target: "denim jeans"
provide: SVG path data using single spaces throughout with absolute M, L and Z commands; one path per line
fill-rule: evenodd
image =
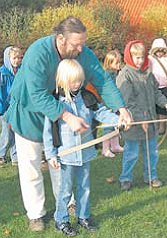
M 81 166 L 77 166 L 67 165 L 61 164 L 61 180 L 59 190 L 58 198 L 56 204 L 56 210 L 54 216 L 56 222 L 60 224 L 61 223 L 68 222 L 69 220 L 68 208 L 68 204 L 70 200 L 73 189 L 73 182 L 74 176 L 76 179 L 76 217 L 83 218 L 81 219 L 86 219 L 90 217 L 90 201 L 89 203 L 90 187 L 89 175 L 90 167 L 90 162 L 86 162 L 88 163 L 85 163 Z
M 58 196 L 60 183 L 61 170 L 60 169 L 56 169 L 51 166 L 48 160 L 48 164 L 50 175 L 52 187 L 52 189 L 55 200 L 56 201 Z M 74 206 L 76 202 L 74 197 L 74 193 L 73 192 L 70 200 L 68 204 L 68 207 L 73 204 Z
M 2 129 L 1 127 L 0 142 L 0 158 L 5 158 L 5 156 L 7 152 L 8 146 L 10 147 L 10 157 L 12 161 L 17 161 L 17 157 L 15 141 L 15 136 L 13 130 L 9 128 L 7 123 L 4 118 L 4 116 L 2 116 L 0 117 L 1 125 Z
M 138 159 L 139 153 L 139 148 L 141 144 L 142 153 L 143 157 L 143 172 L 144 180 L 146 181 L 150 180 L 148 178 L 148 163 L 146 147 L 146 141 L 144 140 L 137 141 L 133 140 L 125 140 L 123 155 L 122 164 L 122 172 L 119 179 L 121 183 L 122 182 L 127 181 L 132 181 L 133 173 L 134 166 L 136 165 Z M 158 155 L 157 142 L 156 137 L 154 137 L 149 140 L 149 150 L 150 158 L 151 176 L 151 180 L 157 179 L 157 174 L 156 170 L 158 159 Z

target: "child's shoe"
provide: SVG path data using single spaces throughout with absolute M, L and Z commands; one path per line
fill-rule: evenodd
M 111 150 L 109 148 L 108 150 L 102 153 L 105 157 L 107 157 L 114 158 L 115 156 L 115 154 L 111 152 Z
M 112 151 L 110 149 L 110 140 L 107 140 L 103 142 L 102 154 L 106 157 L 114 158 L 115 156 L 114 152 L 113 154 Z
M 117 153 L 122 153 L 123 151 L 123 146 L 122 148 L 119 144 L 119 138 L 120 137 L 117 136 L 113 137 L 111 140 L 110 138 L 110 143 L 112 152 Z
M 121 184 L 121 190 L 125 191 L 129 191 L 131 189 L 132 185 L 133 184 L 129 181 L 123 181 L 125 182 L 121 182 L 120 186 Z
M 96 232 L 96 230 L 97 230 L 95 226 L 92 225 L 92 220 L 88 218 L 89 219 L 84 219 L 78 218 L 78 224 L 85 229 L 91 232 Z
M 151 187 L 154 188 L 158 188 L 162 186 L 162 182 L 160 180 L 156 179 L 155 179 L 151 181 Z M 147 180 L 143 181 L 147 184 L 149 184 L 149 181 Z
M 158 188 L 162 186 L 162 182 L 160 180 L 156 179 L 152 181 L 151 184 L 153 188 Z
M 119 144 L 119 146 L 114 148 L 114 150 L 112 147 L 112 152 L 117 153 L 122 153 L 123 151 L 123 146 L 122 148 Z
M 78 232 L 72 227 L 70 222 L 66 222 L 62 223 L 56 223 L 56 225 L 55 225 L 57 230 L 62 232 L 64 235 L 72 237 L 76 236 Z

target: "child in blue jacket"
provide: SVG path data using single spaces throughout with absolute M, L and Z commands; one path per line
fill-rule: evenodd
M 4 54 L 4 63 L 0 68 L 0 118 L 2 125 L 1 133 L 0 138 L 0 165 L 4 164 L 6 161 L 5 156 L 7 151 L 8 143 L 10 146 L 10 155 L 12 163 L 12 165 L 17 165 L 17 157 L 15 144 L 14 133 L 5 120 L 3 116 L 9 105 L 9 95 L 11 87 L 13 83 L 14 78 L 19 66 L 20 66 L 22 59 L 22 50 L 18 47 L 14 46 L 10 46 L 5 49 Z
M 95 227 L 91 224 L 90 213 L 90 201 L 89 203 L 90 187 L 89 175 L 90 167 L 90 161 L 96 157 L 96 151 L 94 146 L 69 154 L 65 156 L 58 157 L 57 154 L 64 150 L 86 142 L 92 140 L 93 136 L 91 132 L 91 127 L 92 119 L 94 118 L 99 121 L 105 123 L 118 124 L 118 117 L 115 113 L 111 113 L 104 105 L 98 104 L 94 96 L 86 90 L 81 89 L 85 79 L 84 72 L 80 64 L 75 59 L 65 59 L 60 62 L 57 70 L 56 81 L 56 97 L 65 104 L 65 110 L 74 114 L 79 117 L 83 118 L 87 124 L 85 126 L 85 131 L 80 132 L 73 132 L 66 122 L 64 122 L 61 118 L 57 120 L 57 131 L 53 133 L 55 126 L 46 116 L 45 120 L 44 131 L 44 145 L 46 158 L 55 170 L 60 168 L 60 184 L 59 191 L 56 203 L 56 210 L 54 216 L 56 223 L 56 229 L 68 236 L 73 236 L 77 235 L 76 230 L 70 225 L 68 210 L 68 205 L 73 189 L 73 178 L 76 178 L 76 216 L 78 220 L 77 224 L 91 232 L 95 232 Z

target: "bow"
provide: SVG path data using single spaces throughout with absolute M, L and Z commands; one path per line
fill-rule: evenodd
M 143 123 L 149 124 L 163 122 L 167 122 L 167 119 L 155 119 L 157 120 L 152 120 L 140 121 L 132 122 L 129 124 L 127 125 L 131 126 L 145 124 Z M 162 136 L 158 143 L 158 147 L 160 147 L 160 146 L 164 141 L 167 135 L 167 129 L 165 133 L 163 136 Z M 103 128 L 114 127 L 118 125 L 108 124 L 103 124 L 105 125 L 101 124 L 103 125 L 97 126 L 97 128 Z
M 112 138 L 118 135 L 119 133 L 119 129 L 116 129 L 115 131 L 105 134 L 105 135 L 87 142 L 80 145 L 75 146 L 64 150 L 60 152 L 59 152 L 57 156 L 60 157 L 65 156 L 71 153 L 76 152 L 80 150 L 84 149 L 97 144 L 104 141 Z
M 83 144 L 72 147 L 64 150 L 60 152 L 59 152 L 57 156 L 60 157 L 65 156 L 71 153 L 76 152 L 80 150 L 84 149 L 97 144 L 104 141 L 112 138 L 118 135 L 119 133 L 119 129 L 116 129 L 116 130 L 107 134 L 96 139 L 94 139 Z M 167 122 L 167 119 L 161 119 L 157 120 L 150 120 L 144 121 L 132 122 L 129 124 L 130 126 L 139 125 L 146 123 L 148 124 L 162 122 Z M 97 128 L 114 127 L 118 126 L 116 125 L 110 124 L 107 124 L 103 125 L 97 126 Z M 164 141 L 164 137 L 163 136 L 163 141 L 162 141 L 157 145 L 159 146 Z M 165 137 L 166 135 L 167 133 L 165 133 Z
M 167 119 L 158 119 L 154 120 L 151 120 L 137 121 L 132 122 L 127 125 L 130 126 L 145 124 L 149 124 L 163 122 L 167 122 Z M 96 127 L 98 128 L 102 128 L 111 127 L 115 127 L 119 125 L 115 124 L 117 125 L 109 124 L 103 124 Z

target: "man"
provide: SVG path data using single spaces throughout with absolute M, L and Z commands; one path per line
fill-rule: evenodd
M 124 123 L 126 125 L 130 123 L 131 119 L 128 112 L 126 111 L 124 102 L 119 91 L 111 79 L 109 75 L 104 72 L 97 58 L 89 48 L 85 46 L 86 38 L 86 28 L 80 20 L 74 17 L 69 17 L 60 22 L 55 29 L 55 35 L 48 36 L 35 41 L 29 48 L 25 54 L 20 70 L 17 75 L 14 82 L 11 93 L 11 103 L 6 115 L 7 120 L 11 124 L 14 131 L 15 131 L 16 145 L 18 156 L 18 162 L 21 188 L 24 205 L 30 222 L 30 229 L 37 231 L 44 229 L 43 217 L 45 216 L 46 212 L 44 208 L 45 197 L 44 193 L 43 178 L 40 169 L 40 165 L 42 149 L 42 137 L 44 121 L 46 115 L 50 120 L 55 121 L 60 117 L 70 126 L 72 130 L 81 133 L 83 133 L 89 127 L 83 119 L 74 115 L 69 112 L 65 111 L 63 103 L 56 100 L 51 94 L 55 88 L 55 75 L 59 62 L 65 58 L 75 58 L 82 66 L 84 70 L 86 80 L 85 85 L 90 81 L 98 91 L 105 103 L 107 107 L 111 108 L 115 111 L 119 110 L 120 114 L 120 124 Z

